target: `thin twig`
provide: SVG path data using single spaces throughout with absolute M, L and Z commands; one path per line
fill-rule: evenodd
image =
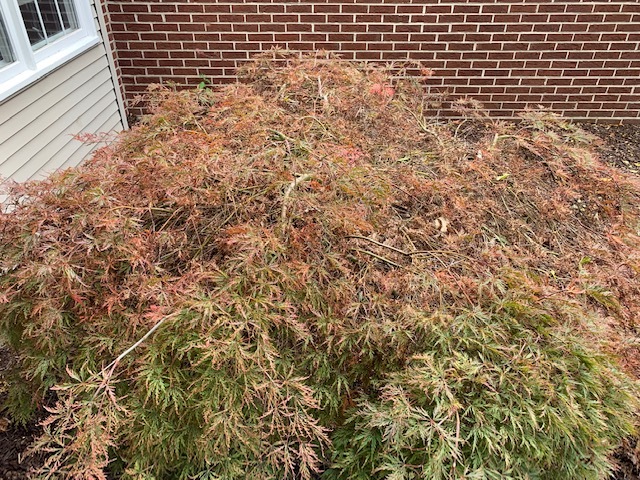
M 435 255 L 439 254 L 457 256 L 466 259 L 470 261 L 476 261 L 471 257 L 454 251 L 448 250 L 443 250 L 434 249 L 430 250 L 425 250 L 408 252 L 408 255 L 412 256 L 417 255 Z
M 281 221 L 284 223 L 286 220 L 288 205 L 290 196 L 295 188 L 302 182 L 312 178 L 312 174 L 303 174 L 292 181 L 287 188 L 284 194 L 282 205 L 281 217 Z
M 355 235 L 349 235 L 344 238 L 352 238 L 357 239 L 366 240 L 378 246 L 386 248 L 403 255 L 409 257 L 417 255 L 434 255 L 440 254 L 457 256 L 466 259 L 470 261 L 475 261 L 472 257 L 453 251 L 449 250 L 439 250 L 435 249 L 429 250 L 423 250 L 407 252 L 392 246 L 379 242 L 367 237 Z
M 401 254 L 405 256 L 410 256 L 411 254 L 395 247 L 378 242 L 370 238 L 362 236 L 354 235 L 350 235 L 345 237 L 346 238 L 350 238 L 357 239 L 366 240 L 376 245 L 387 248 L 391 250 Z
M 460 129 L 468 120 L 469 119 L 465 119 L 461 121 L 457 127 L 454 133 L 454 137 L 458 138 L 458 134 Z
M 405 269 L 403 266 L 390 260 L 385 257 L 376 254 L 367 250 L 359 249 L 352 249 L 355 251 L 369 255 L 373 257 L 390 265 L 394 266 L 398 268 Z
M 172 315 L 164 317 L 160 320 L 148 331 L 141 338 L 128 348 L 119 355 L 108 365 L 102 369 L 101 374 L 103 375 L 107 373 L 107 378 L 111 377 L 114 370 L 120 361 L 145 341 L 149 337 L 168 319 L 172 317 Z

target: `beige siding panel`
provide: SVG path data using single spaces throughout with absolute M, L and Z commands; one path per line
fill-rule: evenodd
M 91 8 L 93 17 L 96 23 L 98 23 L 97 17 L 98 13 L 98 8 L 100 8 L 99 2 L 97 2 L 98 4 L 97 6 L 95 1 L 92 1 L 91 4 Z M 99 26 L 98 26 L 96 28 L 99 32 Z
M 41 170 L 27 179 L 32 180 L 39 179 L 46 176 L 45 172 L 49 172 L 56 171 L 62 168 L 74 167 L 78 164 L 77 158 L 89 158 L 92 151 L 104 144 L 84 143 L 74 139 L 70 141 L 63 145 L 56 152 L 51 155 L 51 159 L 46 164 L 42 166 Z M 84 131 L 88 133 L 96 133 L 113 131 L 121 127 L 119 109 L 110 103 L 91 123 L 84 128 Z M 30 170 L 27 164 L 14 174 L 14 177 L 23 177 L 22 169 L 26 167 L 27 172 Z M 53 149 L 59 145 L 52 145 Z
M 14 164 L 19 153 L 23 163 L 31 159 L 37 154 L 49 149 L 48 144 L 59 135 L 66 136 L 67 140 L 71 136 L 82 131 L 83 126 L 82 122 L 74 126 L 83 114 L 91 109 L 92 105 L 109 93 L 111 86 L 109 81 L 105 81 L 99 84 L 88 84 L 87 88 L 82 88 L 82 96 L 68 95 L 59 111 L 56 106 L 46 110 L 32 123 L 25 126 L 18 134 L 13 136 L 0 147 L 5 161 L 0 163 L 0 172 L 18 168 Z M 25 143 L 23 137 L 23 133 L 32 134 L 32 140 Z
M 56 145 L 61 146 L 69 142 L 74 134 L 84 131 L 85 127 L 110 104 L 116 105 L 113 99 L 113 86 L 111 82 L 105 82 L 85 97 L 76 105 L 61 116 L 54 119 L 50 126 L 42 130 L 33 140 L 10 156 L 0 167 L 0 175 L 11 178 L 17 181 L 24 181 L 39 172 L 50 159 L 51 152 L 57 151 Z M 20 176 L 14 176 L 18 169 L 22 172 Z M 29 169 L 20 168 L 29 164 Z M 83 159 L 79 158 L 78 163 Z
M 91 65 L 98 60 L 105 57 L 104 47 L 101 45 L 97 45 L 77 57 L 27 88 L 4 102 L 0 104 L 0 128 L 3 128 L 3 124 L 7 123 L 18 113 L 32 104 L 38 103 L 40 99 L 50 91 L 58 86 L 66 83 L 70 76 L 77 72 L 87 69 L 92 69 Z M 101 64 L 98 68 L 105 68 Z M 74 90 L 67 90 L 68 93 Z
M 84 144 L 72 137 L 80 133 L 96 133 L 120 131 L 124 128 L 105 44 L 101 43 L 83 53 L 12 97 L 0 103 L 0 183 L 3 177 L 18 181 L 41 178 L 57 169 L 76 165 L 89 156 L 98 145 Z M 100 5 L 92 1 L 92 11 L 97 32 L 102 35 L 98 13 Z
M 102 57 L 87 67 L 72 75 L 63 83 L 50 90 L 36 102 L 32 103 L 14 115 L 11 120 L 0 128 L 0 142 L 5 158 L 12 154 L 11 148 L 18 148 L 22 142 L 19 133 L 23 129 L 30 131 L 40 131 L 42 125 L 48 125 L 75 104 L 79 98 L 84 97 L 95 89 L 96 85 L 101 85 L 110 80 L 110 72 L 101 65 L 107 61 Z M 73 95 L 69 95 L 70 85 L 76 85 Z M 43 105 L 47 108 L 44 112 Z
M 117 128 L 121 123 L 120 113 L 121 112 L 117 111 L 97 130 L 101 132 L 111 131 Z M 90 153 L 94 150 L 102 146 L 103 145 L 87 145 L 83 144 L 81 147 L 84 153 L 80 153 L 86 158 L 91 157 Z M 68 168 L 78 166 L 70 160 L 70 156 L 61 156 L 61 158 L 68 158 L 57 170 L 63 170 Z

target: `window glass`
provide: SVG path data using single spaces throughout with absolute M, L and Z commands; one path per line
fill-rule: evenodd
M 62 0 L 19 0 L 20 12 L 26 28 L 30 43 L 33 49 L 36 50 L 50 43 L 73 30 L 77 29 L 77 22 L 75 12 L 71 2 Z
M 5 27 L 3 18 L 0 12 L 0 68 L 8 64 L 13 62 L 15 59 L 9 41 L 7 32 Z
M 73 7 L 72 0 L 64 0 L 59 3 L 63 26 L 65 30 L 70 30 L 78 28 L 77 22 L 75 18 L 75 12 Z

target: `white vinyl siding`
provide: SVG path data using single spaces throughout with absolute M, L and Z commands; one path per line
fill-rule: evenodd
M 109 60 L 104 43 L 101 42 L 58 68 L 45 77 L 0 103 L 0 181 L 7 178 L 18 182 L 41 178 L 58 169 L 77 165 L 87 158 L 96 145 L 88 145 L 74 139 L 74 135 L 85 133 L 117 132 L 124 128 Z M 92 4 L 94 19 L 99 30 L 96 9 Z

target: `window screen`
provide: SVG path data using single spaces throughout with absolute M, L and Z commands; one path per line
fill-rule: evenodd
M 8 64 L 13 62 L 15 60 L 8 37 L 3 18 L 0 11 L 0 68 Z
M 78 28 L 75 12 L 70 0 L 19 0 L 20 12 L 22 16 L 32 49 L 36 50 L 46 45 L 72 31 Z

